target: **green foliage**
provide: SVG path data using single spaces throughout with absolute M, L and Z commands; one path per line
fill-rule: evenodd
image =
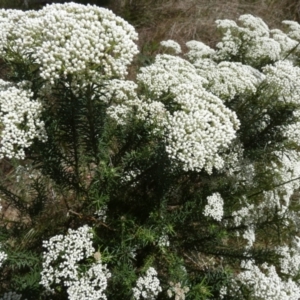
M 32 251 L 24 250 L 19 248 L 25 248 L 24 244 L 17 248 L 13 247 L 9 249 L 6 249 L 8 256 L 5 266 L 4 270 L 7 272 L 6 276 L 7 276 L 6 280 L 10 279 L 10 287 L 14 290 L 20 292 L 25 295 L 28 293 L 29 296 L 31 293 L 36 294 L 40 291 L 40 285 L 39 283 L 41 278 L 40 273 L 42 269 L 40 262 L 40 255 Z M 24 241 L 28 241 L 28 237 L 24 236 Z
M 201 282 L 193 286 L 193 288 L 191 292 L 189 293 L 190 299 L 194 299 L 201 300 L 209 299 L 210 296 L 212 296 L 212 294 L 210 290 L 210 288 L 206 283 L 204 278 Z

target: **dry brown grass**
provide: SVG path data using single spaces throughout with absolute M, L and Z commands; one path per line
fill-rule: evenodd
M 218 38 L 216 32 L 215 20 L 220 19 L 236 19 L 242 14 L 252 14 L 261 18 L 272 28 L 280 28 L 282 20 L 290 19 L 299 21 L 300 17 L 300 3 L 295 0 L 231 0 L 229 1 L 223 0 L 127 0 L 116 0 L 112 2 L 111 8 L 118 14 L 126 19 L 136 27 L 139 33 L 139 42 L 140 46 L 168 39 L 173 39 L 182 44 L 189 40 L 195 39 L 200 40 L 212 46 L 214 46 Z

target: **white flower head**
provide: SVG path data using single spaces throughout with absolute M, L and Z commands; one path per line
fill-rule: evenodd
M 300 67 L 294 66 L 292 62 L 288 60 L 283 61 L 279 61 L 272 65 L 268 65 L 263 68 L 263 72 L 265 76 L 265 80 L 264 82 L 268 85 L 265 85 L 264 94 L 266 95 L 277 96 L 279 101 L 300 104 L 300 88 L 299 84 L 300 76 Z
M 223 61 L 217 65 L 213 64 L 200 64 L 198 60 L 195 65 L 199 74 L 204 77 L 209 81 L 208 88 L 212 93 L 220 98 L 225 101 L 229 101 L 233 99 L 237 96 L 244 95 L 252 95 L 256 93 L 258 87 L 264 79 L 266 77 L 262 73 L 248 65 L 244 65 L 238 62 L 231 62 Z
M 15 59 L 5 49 L 9 49 L 20 56 L 25 60 L 30 60 L 39 67 L 41 77 L 51 84 L 61 77 L 68 77 L 82 86 L 87 82 L 97 83 L 101 79 L 114 76 L 123 77 L 127 74 L 127 68 L 138 51 L 137 46 L 134 42 L 137 38 L 137 34 L 132 26 L 109 10 L 95 6 L 71 3 L 49 5 L 38 11 L 30 11 L 13 15 L 13 19 L 2 12 L 1 27 L 4 31 L 0 44 L 0 55 L 11 60 Z
M 179 44 L 173 40 L 165 40 L 167 41 L 162 41 L 160 42 L 161 46 L 171 49 L 176 54 L 180 54 L 182 52 L 181 48 Z
M 107 217 L 108 206 L 106 204 L 104 205 L 94 213 L 97 217 L 98 220 L 105 222 Z
M 165 108 L 165 123 L 161 124 L 165 134 L 166 150 L 171 160 L 182 165 L 183 169 L 186 171 L 190 170 L 199 171 L 204 168 L 210 174 L 213 168 L 219 169 L 223 167 L 224 161 L 218 152 L 227 147 L 235 136 L 235 130 L 239 127 L 239 123 L 234 112 L 225 107 L 220 99 L 208 92 L 203 88 L 203 84 L 208 83 L 205 79 L 197 74 L 196 68 L 188 62 L 178 57 L 167 55 L 159 55 L 151 66 L 143 68 L 137 77 L 139 83 L 145 87 L 151 92 L 154 99 L 161 102 Z
M 6 253 L 4 251 L 0 251 L 0 268 L 2 266 L 4 262 L 7 258 L 8 257 Z
M 186 55 L 190 61 L 194 62 L 200 59 L 206 58 L 210 58 L 215 54 L 215 50 L 211 48 L 203 43 L 199 41 L 191 40 L 186 43 L 187 48 L 188 46 L 189 51 Z
M 44 256 L 43 269 L 41 273 L 41 283 L 47 291 L 53 291 L 53 287 L 57 285 L 62 285 L 66 288 L 71 300 L 80 299 L 92 300 L 101 299 L 106 299 L 104 292 L 107 286 L 107 280 L 111 275 L 107 269 L 106 265 L 102 265 L 99 256 L 96 262 L 84 273 L 79 271 L 79 262 L 87 258 L 92 257 L 95 252 L 95 250 L 92 245 L 92 234 L 89 227 L 86 225 L 75 230 L 69 229 L 67 235 L 58 235 L 53 237 L 48 241 L 44 241 L 43 245 L 46 249 Z
M 248 249 L 252 247 L 256 239 L 255 230 L 254 226 L 248 226 L 246 230 L 244 232 L 242 236 L 247 242 L 247 244 L 245 248 Z
M 260 266 L 256 265 L 254 261 L 250 260 L 251 261 L 242 261 L 241 265 L 242 271 L 232 279 L 230 285 L 226 288 L 222 288 L 222 297 L 225 295 L 229 296 L 242 297 L 241 290 L 241 286 L 243 286 L 249 290 L 251 299 L 255 299 L 274 300 L 274 299 L 283 300 L 289 299 L 290 300 L 299 300 L 300 288 L 298 284 L 290 278 L 285 279 L 281 279 L 277 273 L 275 266 L 265 263 Z
M 253 16 L 254 15 L 248 14 L 243 14 L 245 15 L 241 15 L 238 20 L 244 28 L 246 28 L 253 31 L 257 36 L 262 37 L 268 37 L 269 35 L 269 28 L 268 26 L 261 18 Z
M 156 270 L 152 267 L 150 267 L 147 271 L 145 275 L 146 276 L 139 277 L 136 283 L 136 287 L 133 288 L 133 295 L 135 300 L 144 299 L 151 300 L 155 300 L 157 296 L 162 290 L 159 279 L 157 278 L 157 274 Z
M 170 245 L 169 236 L 167 234 L 163 234 L 159 237 L 158 242 L 158 246 L 161 247 L 169 247 Z
M 285 33 L 278 29 L 269 30 L 273 39 L 280 45 L 281 51 L 281 59 L 286 59 L 287 57 L 292 60 L 295 59 L 295 54 L 298 55 L 299 53 L 299 43 L 297 40 L 293 39 L 290 37 Z
M 296 276 L 299 274 L 300 266 L 300 261 L 299 246 L 296 242 L 292 247 L 290 247 L 286 245 L 278 247 L 277 246 L 276 252 L 281 256 L 280 261 L 280 268 L 282 273 L 292 276 Z
M 30 90 L 23 87 L 25 83 L 20 83 L 18 86 L 0 79 L 0 160 L 4 157 L 23 159 L 25 158 L 25 154 L 24 150 L 30 146 L 35 138 L 44 141 L 47 139 L 44 127 L 44 123 L 40 119 L 42 107 L 40 102 L 32 99 L 32 94 Z
M 274 39 L 270 38 L 270 31 L 267 25 L 260 18 L 247 14 L 239 17 L 238 24 L 230 20 L 217 20 L 216 22 L 223 35 L 222 40 L 217 45 L 217 50 L 214 58 L 219 61 L 225 60 L 234 61 L 239 61 L 252 66 L 259 66 L 279 60 L 281 57 L 281 45 Z
M 101 263 L 94 263 L 89 269 L 79 280 L 75 281 L 68 287 L 67 292 L 69 296 L 69 299 L 76 300 L 106 300 L 107 298 L 104 292 L 107 287 L 107 279 L 111 277 L 111 273 L 107 270 L 106 265 L 102 265 Z
M 287 28 L 287 35 L 291 38 L 299 42 L 300 40 L 300 24 L 298 22 L 289 20 L 286 20 L 282 22 Z
M 208 204 L 205 207 L 203 213 L 206 216 L 211 217 L 216 220 L 219 221 L 221 221 L 224 213 L 223 210 L 224 201 L 219 193 L 215 193 L 211 196 L 207 197 Z

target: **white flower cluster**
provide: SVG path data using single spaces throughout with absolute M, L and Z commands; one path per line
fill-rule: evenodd
M 111 273 L 107 270 L 106 265 L 103 265 L 99 262 L 92 265 L 86 273 L 78 280 L 71 285 L 68 289 L 69 300 L 106 300 L 107 298 L 104 292 L 107 287 L 107 279 L 111 277 Z
M 161 247 L 169 247 L 170 245 L 169 236 L 166 234 L 162 234 L 159 238 L 158 242 L 158 246 Z
M 282 280 L 278 275 L 274 266 L 270 266 L 265 263 L 260 268 L 252 261 L 242 261 L 241 267 L 246 270 L 241 272 L 230 282 L 230 289 L 223 288 L 221 298 L 225 295 L 229 295 L 240 296 L 242 300 L 243 298 L 241 294 L 240 289 L 241 284 L 248 289 L 251 293 L 251 299 L 256 300 L 264 299 L 265 300 L 298 300 L 300 292 L 300 286 L 297 286 L 297 284 L 289 278 L 288 280 Z
M 157 278 L 157 274 L 156 270 L 152 267 L 150 267 L 147 271 L 145 275 L 146 276 L 139 277 L 136 283 L 136 287 L 132 288 L 133 292 L 134 299 L 138 300 L 140 299 L 155 300 L 157 295 L 162 291 L 162 288 L 161 288 L 159 279 Z
M 100 99 L 106 103 L 110 104 L 106 111 L 107 114 L 111 119 L 115 120 L 118 125 L 125 125 L 129 119 L 133 116 L 140 120 L 142 120 L 149 124 L 161 124 L 166 123 L 166 115 L 165 110 L 163 104 L 157 101 L 152 101 L 145 99 L 140 99 L 138 96 L 136 91 L 137 87 L 136 83 L 130 81 L 114 79 L 103 83 L 104 85 L 100 92 L 102 95 Z
M 107 205 L 104 205 L 94 213 L 100 221 L 105 222 L 107 217 L 107 213 L 108 207 Z
M 221 221 L 224 213 L 223 209 L 224 201 L 219 193 L 214 193 L 214 194 L 208 197 L 207 198 L 208 203 L 205 207 L 203 213 L 206 216 L 212 217 L 214 219 L 218 221 Z
M 300 256 L 299 252 L 300 248 L 299 238 L 297 237 L 296 236 L 292 247 L 290 247 L 286 245 L 278 247 L 277 246 L 276 252 L 282 256 L 280 259 L 280 268 L 281 272 L 287 275 L 292 276 L 296 276 L 299 274 L 300 270 Z
M 264 84 L 266 84 L 263 93 L 263 97 L 270 96 L 277 96 L 278 101 L 286 102 L 291 103 L 300 104 L 300 88 L 299 84 L 300 78 L 300 68 L 296 66 L 293 66 L 293 62 L 287 60 L 285 61 L 279 61 L 272 65 L 268 65 L 263 68 L 263 72 L 265 76 Z
M 161 46 L 171 49 L 175 54 L 178 54 L 182 52 L 181 47 L 178 43 L 173 40 L 165 40 L 167 41 L 162 41 L 160 42 Z
M 7 292 L 9 293 L 5 293 L 0 299 L 1 300 L 21 300 L 22 296 L 23 295 L 18 294 L 15 292 Z
M 186 45 L 189 50 L 186 54 L 185 54 L 190 61 L 194 64 L 199 60 L 202 60 L 206 58 L 212 58 L 216 51 L 205 44 L 199 41 L 191 40 L 186 43 Z
M 294 193 L 294 192 L 300 188 L 300 184 L 299 180 L 293 180 L 300 177 L 300 156 L 298 152 L 294 150 L 283 152 L 275 152 L 278 159 L 277 163 L 273 162 L 269 168 L 274 172 L 275 182 L 278 186 L 271 191 L 264 191 L 264 202 L 260 205 L 260 209 L 262 209 L 264 204 L 264 208 L 270 209 L 274 208 L 278 209 L 278 213 L 282 215 L 289 211 L 290 201 L 291 197 Z
M 95 251 L 92 245 L 92 234 L 89 227 L 86 225 L 75 230 L 69 229 L 67 235 L 58 235 L 53 237 L 48 241 L 44 241 L 43 245 L 46 249 L 44 256 L 43 269 L 41 273 L 41 280 L 40 284 L 44 286 L 46 290 L 50 292 L 53 291 L 53 286 L 63 284 L 67 289 L 70 300 L 84 299 L 88 300 L 106 299 L 104 292 L 107 286 L 107 279 L 111 276 L 106 267 L 106 265 L 102 265 L 100 259 L 95 263 L 83 274 L 79 272 L 79 262 L 87 258 L 92 256 Z
M 182 287 L 180 282 L 176 283 L 170 282 L 169 281 L 170 287 L 167 291 L 168 297 L 171 298 L 172 298 L 174 293 L 175 298 L 175 300 L 185 300 L 186 293 L 190 290 L 189 287 L 186 286 Z
M 5 252 L 1 251 L 0 252 L 0 268 L 3 264 L 3 263 L 7 258 L 7 254 Z
M 122 183 L 126 183 L 132 181 L 131 186 L 136 186 L 137 182 L 137 179 L 136 179 L 141 173 L 141 171 L 140 170 L 135 168 L 136 169 L 126 170 L 124 173 L 121 180 L 122 180 Z
M 239 210 L 235 211 L 232 213 L 234 224 L 235 226 L 239 226 L 242 224 L 249 226 L 254 220 L 253 219 L 253 215 L 256 210 L 254 204 L 249 204 L 246 197 L 243 197 L 242 206 Z
M 163 124 L 165 133 L 166 151 L 171 159 L 181 164 L 185 171 L 191 170 L 200 171 L 204 168 L 210 174 L 213 168 L 222 169 L 224 162 L 222 158 L 218 153 L 227 147 L 235 136 L 236 130 L 239 126 L 239 122 L 234 112 L 225 107 L 221 100 L 204 89 L 202 85 L 207 82 L 204 78 L 198 75 L 194 66 L 188 62 L 180 58 L 168 55 L 157 55 L 155 62 L 151 66 L 142 68 L 137 77 L 139 83 L 147 89 L 152 94 L 151 98 L 161 102 L 164 106 L 164 112 L 166 116 L 167 125 Z
M 243 196 L 242 202 L 241 200 L 242 206 L 239 210 L 232 212 L 233 222 L 234 226 L 238 227 L 242 224 L 244 225 L 243 228 L 236 232 L 237 237 L 242 233 L 242 238 L 246 240 L 247 244 L 245 246 L 246 251 L 251 248 L 256 240 L 255 227 L 253 224 L 257 221 L 263 221 L 265 218 L 264 210 L 265 206 L 264 202 L 261 203 L 261 205 L 256 206 L 253 204 L 249 204 L 247 198 Z
M 103 81 L 102 85 L 103 85 L 100 91 L 101 97 L 100 99 L 105 103 L 112 104 L 120 104 L 125 103 L 131 100 L 135 100 L 137 97 L 136 91 L 137 87 L 137 85 L 134 81 L 115 79 L 110 79 L 112 80 L 107 80 Z
M 262 191 L 259 202 L 255 204 L 250 202 L 250 200 L 245 196 L 240 199 L 240 208 L 232 213 L 234 227 L 235 226 L 245 225 L 247 227 L 243 230 L 242 237 L 248 241 L 246 248 L 252 247 L 255 240 L 255 227 L 252 225 L 257 222 L 263 222 L 268 216 L 268 212 L 276 210 L 278 214 L 298 226 L 297 219 L 290 210 L 290 201 L 293 194 L 300 188 L 300 184 L 299 180 L 293 180 L 300 177 L 300 158 L 298 152 L 294 150 L 283 152 L 275 152 L 274 154 L 277 158 L 277 163 L 275 160 L 271 161 L 269 166 L 266 166 L 266 171 L 270 171 L 274 173 L 273 177 L 275 187 L 271 190 Z M 253 182 L 253 178 L 255 171 L 252 165 L 250 171 L 250 177 L 245 177 L 245 180 L 249 183 Z M 237 180 L 239 180 L 240 176 L 237 176 Z
M 281 51 L 281 59 L 285 59 L 287 58 L 291 60 L 295 60 L 295 55 L 299 54 L 299 44 L 297 40 L 296 39 L 292 39 L 289 35 L 278 29 L 273 29 L 269 31 L 271 35 L 274 40 L 279 43 Z
M 1 28 L 0 35 L 0 55 L 1 57 L 5 56 L 5 47 L 8 43 L 8 36 L 10 32 L 14 27 L 16 22 L 25 15 L 25 12 L 24 12 L 20 10 L 4 9 L 0 9 L 0 24 Z
M 288 28 L 288 32 L 287 34 L 290 38 L 295 40 L 299 42 L 300 42 L 300 24 L 297 22 L 289 20 L 286 20 L 282 22 Z
M 26 60 L 29 59 L 40 66 L 40 76 L 52 84 L 59 77 L 75 76 L 77 82 L 92 82 L 96 83 L 101 79 L 113 76 L 124 77 L 127 73 L 127 68 L 138 51 L 134 42 L 137 38 L 137 34 L 132 26 L 109 10 L 95 6 L 67 3 L 49 5 L 38 11 L 28 11 L 24 13 L 17 12 L 10 15 L 2 11 L 0 21 L 2 33 L 2 39 L 0 39 L 0 55 L 12 60 L 15 56 L 7 57 L 6 48 L 16 53 Z
M 268 26 L 260 18 L 249 15 L 241 15 L 237 23 L 231 20 L 217 20 L 216 22 L 223 35 L 221 42 L 217 44 L 217 50 L 214 56 L 212 52 L 210 58 L 213 57 L 218 60 L 232 60 L 255 66 L 261 66 L 275 61 L 289 59 L 294 61 L 296 57 L 300 52 L 300 48 L 299 44 L 300 38 L 300 26 L 297 22 L 291 21 L 285 21 L 281 22 L 287 27 L 286 33 L 278 29 L 269 30 Z
M 259 204 L 250 204 L 246 196 L 241 203 L 241 208 L 232 213 L 235 226 L 246 225 L 246 229 L 243 230 L 242 236 L 247 242 L 245 249 L 250 249 L 256 240 L 254 223 L 258 222 L 262 222 L 267 218 L 268 212 L 275 209 L 281 215 L 287 219 L 287 226 L 291 222 L 298 226 L 297 219 L 289 209 L 291 196 L 299 189 L 300 185 L 299 180 L 292 180 L 300 177 L 300 170 L 299 155 L 295 150 L 291 150 L 284 153 L 280 152 L 276 153 L 278 160 L 277 162 L 273 161 L 268 168 L 274 173 L 274 178 L 275 182 L 278 186 L 272 190 L 263 192 Z M 241 283 L 252 291 L 251 299 L 298 299 L 300 291 L 300 284 L 292 278 L 298 275 L 300 269 L 299 240 L 297 236 L 290 247 L 285 245 L 275 248 L 276 252 L 282 256 L 280 259 L 280 272 L 286 275 L 285 281 L 279 277 L 274 266 L 263 265 L 262 272 L 260 268 L 252 263 L 245 264 L 247 270 L 242 272 L 236 277 L 235 281 L 232 285 L 231 293 L 233 294 L 237 292 Z
M 207 80 L 197 74 L 197 71 L 193 65 L 186 60 L 182 59 L 178 57 L 166 54 L 161 55 L 157 55 L 153 64 L 149 66 L 141 68 L 140 72 L 137 75 L 137 82 L 146 87 L 148 91 L 153 95 L 153 100 L 157 99 L 163 95 L 174 94 L 173 89 L 180 85 L 187 84 L 192 84 L 194 87 L 201 88 L 203 84 L 207 84 L 209 82 Z
M 252 67 L 248 65 L 244 65 L 240 63 L 236 62 L 229 62 L 225 61 L 218 64 L 214 63 L 213 61 L 209 64 L 200 64 L 200 60 L 195 63 L 199 76 L 200 75 L 207 79 L 209 83 L 207 87 L 209 91 L 223 100 L 229 101 L 233 99 L 238 95 L 251 95 L 256 93 L 258 87 L 264 80 L 265 76 L 257 70 Z
M 246 15 L 242 15 L 239 17 L 239 21 L 244 28 L 249 30 L 252 31 L 249 35 L 252 36 L 256 35 L 261 37 L 266 36 L 268 36 L 269 30 L 268 26 L 261 18 L 248 14 L 244 14 Z
M 217 49 L 217 52 L 214 57 L 221 61 L 224 60 L 229 60 L 229 58 L 234 57 L 238 57 L 239 53 L 242 43 L 238 36 L 238 27 L 237 25 L 234 21 L 225 19 L 226 20 L 217 20 L 216 22 L 218 29 L 222 31 L 223 36 L 221 42 L 220 42 L 216 45 Z
M 92 245 L 92 235 L 88 226 L 84 226 L 76 230 L 69 229 L 67 235 L 57 235 L 53 237 L 48 241 L 43 241 L 43 247 L 47 249 L 44 253 L 44 259 L 41 283 L 46 289 L 51 290 L 51 284 L 55 283 L 58 284 L 65 280 L 65 285 L 69 285 L 78 278 L 78 265 L 75 264 L 87 257 L 92 256 L 95 250 Z M 56 267 L 55 265 L 57 261 L 58 265 Z
M 244 149 L 240 141 L 236 140 L 235 140 L 228 148 L 223 154 L 222 156 L 224 160 L 224 165 L 223 169 L 220 169 L 220 173 L 225 173 L 228 178 L 235 178 L 235 184 L 233 185 L 233 189 L 234 189 L 242 184 L 243 186 L 246 182 L 246 178 L 251 179 L 249 173 L 247 169 L 248 164 L 245 159 L 244 156 Z M 238 180 L 237 177 L 241 177 Z
M 220 169 L 224 166 L 224 161 L 222 157 L 219 153 L 228 146 L 235 136 L 235 130 L 238 126 L 238 121 L 229 109 L 221 106 L 221 100 L 206 91 L 197 91 L 197 94 L 192 92 L 194 91 L 187 87 L 182 89 L 180 94 L 177 95 L 175 100 L 182 105 L 182 110 L 175 111 L 174 113 L 169 115 L 168 125 L 166 129 L 166 151 L 171 159 L 182 164 L 185 171 L 191 170 L 196 171 L 200 171 L 204 168 L 211 175 L 213 168 Z
M 298 145 L 300 145 L 300 111 L 299 109 L 293 111 L 293 117 L 294 117 L 296 121 L 294 123 L 284 126 L 281 127 L 281 131 L 283 136 L 289 141 Z
M 255 227 L 253 225 L 249 225 L 244 231 L 244 232 L 242 236 L 247 242 L 245 249 L 250 249 L 253 245 L 256 239 L 255 231 Z
M 25 159 L 25 154 L 24 149 L 30 146 L 35 138 L 44 141 L 47 139 L 44 128 L 44 123 L 39 119 L 42 109 L 41 104 L 38 100 L 31 100 L 32 94 L 29 89 L 23 88 L 24 83 L 20 83 L 17 87 L 0 79 L 0 160 L 4 157 L 21 159 Z
M 139 99 L 136 94 L 136 87 L 134 83 L 120 80 L 114 80 L 107 91 L 102 91 L 105 102 L 114 102 L 107 110 L 108 115 L 120 125 L 126 124 L 128 116 L 133 115 L 137 118 L 155 126 L 154 132 L 159 132 L 165 135 L 166 149 L 171 159 L 181 164 L 184 170 L 193 170 L 200 171 L 203 167 L 208 172 L 212 172 L 212 168 L 221 169 L 224 162 L 218 152 L 226 148 L 234 137 L 239 124 L 235 114 L 224 106 L 220 99 L 205 90 L 202 85 L 208 83 L 204 78 L 198 75 L 194 66 L 185 60 L 166 54 L 157 56 L 155 62 L 151 66 L 143 68 L 137 76 L 138 83 L 148 92 L 147 97 Z
M 270 31 L 267 25 L 260 18 L 249 15 L 243 15 L 238 18 L 240 26 L 233 21 L 227 20 L 218 20 L 216 21 L 218 28 L 222 31 L 223 35 L 222 41 L 218 43 L 215 58 L 219 60 L 228 60 L 237 59 L 243 63 L 255 66 L 263 65 L 266 62 L 274 62 L 281 58 L 281 46 L 277 41 L 270 37 Z

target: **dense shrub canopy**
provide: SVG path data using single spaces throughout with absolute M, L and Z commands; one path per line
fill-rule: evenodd
M 269 29 L 262 19 L 244 14 L 236 21 L 218 20 L 217 25 L 222 37 L 214 49 L 199 41 L 188 41 L 186 54 L 175 40 L 161 42 L 159 54 L 149 60 L 150 64 L 140 65 L 133 59 L 138 53 L 136 32 L 132 26 L 108 10 L 94 6 L 70 3 L 49 5 L 39 11 L 0 10 L 0 56 L 6 71 L 0 81 L 0 155 L 1 163 L 0 194 L 3 208 L 0 239 L 1 244 L 0 261 L 2 271 L 0 287 L 4 299 L 186 299 L 260 299 L 297 300 L 300 294 L 299 180 L 300 176 L 300 84 L 299 57 L 300 25 L 292 21 L 284 21 L 287 30 Z

